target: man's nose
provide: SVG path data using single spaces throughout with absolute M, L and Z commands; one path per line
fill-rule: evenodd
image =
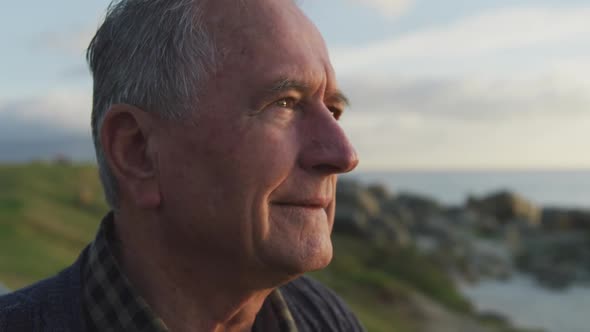
M 327 175 L 345 173 L 352 171 L 359 164 L 358 154 L 341 127 L 330 111 L 324 105 L 323 109 L 317 109 L 310 112 L 305 118 L 303 125 L 305 129 L 302 131 L 303 137 L 300 138 L 303 143 L 302 150 L 300 156 L 300 164 L 306 169 L 322 173 Z

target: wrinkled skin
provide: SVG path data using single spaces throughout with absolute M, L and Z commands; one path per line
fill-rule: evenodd
M 187 249 L 220 256 L 250 271 L 295 275 L 325 267 L 332 258 L 331 233 L 334 217 L 337 174 L 351 171 L 358 163 L 357 155 L 337 121 L 335 110 L 344 108 L 343 100 L 337 98 L 337 85 L 325 45 L 319 33 L 296 6 L 280 1 L 266 1 L 261 10 L 243 12 L 238 23 L 227 18 L 231 15 L 210 18 L 218 43 L 232 45 L 226 52 L 221 68 L 208 83 L 201 94 L 197 110 L 183 121 L 168 121 L 161 131 L 157 148 L 162 201 L 161 205 L 162 217 L 169 222 L 163 232 Z M 283 79 L 298 81 L 306 86 L 305 92 L 294 88 L 268 93 L 273 83 Z

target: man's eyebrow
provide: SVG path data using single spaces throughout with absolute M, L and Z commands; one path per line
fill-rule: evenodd
M 309 85 L 303 82 L 297 80 L 287 79 L 279 79 L 270 85 L 267 91 L 271 94 L 279 94 L 283 92 L 291 90 L 295 90 L 302 93 L 306 93 L 310 91 Z
M 336 90 L 332 92 L 327 94 L 326 100 L 331 103 L 335 103 L 342 104 L 347 107 L 350 106 L 350 101 L 348 97 L 341 91 L 340 90 Z
M 290 79 L 280 79 L 271 84 L 268 90 L 268 93 L 275 95 L 286 91 L 293 90 L 297 91 L 303 94 L 309 93 L 311 89 L 309 85 L 301 81 Z M 350 102 L 348 97 L 340 90 L 335 90 L 331 92 L 328 92 L 326 96 L 326 100 L 331 103 L 336 103 L 343 104 L 346 106 L 350 106 Z

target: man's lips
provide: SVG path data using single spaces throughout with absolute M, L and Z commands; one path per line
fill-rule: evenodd
M 270 203 L 278 206 L 291 207 L 295 207 L 315 209 L 323 209 L 327 208 L 332 200 L 328 198 L 313 198 L 309 199 L 286 200 L 274 201 Z

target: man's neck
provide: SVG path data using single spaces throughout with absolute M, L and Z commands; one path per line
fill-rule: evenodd
M 236 269 L 236 265 L 221 261 L 215 257 L 203 257 L 192 251 L 190 256 L 177 250 L 158 235 L 157 229 L 151 225 L 150 221 L 142 220 L 142 226 L 131 229 L 128 220 L 115 220 L 115 232 L 121 245 L 115 254 L 122 269 L 137 292 L 144 298 L 151 308 L 166 324 L 171 331 L 209 331 L 213 332 L 230 331 L 242 332 L 250 330 L 267 296 L 272 292 L 274 287 L 249 288 L 247 272 Z

